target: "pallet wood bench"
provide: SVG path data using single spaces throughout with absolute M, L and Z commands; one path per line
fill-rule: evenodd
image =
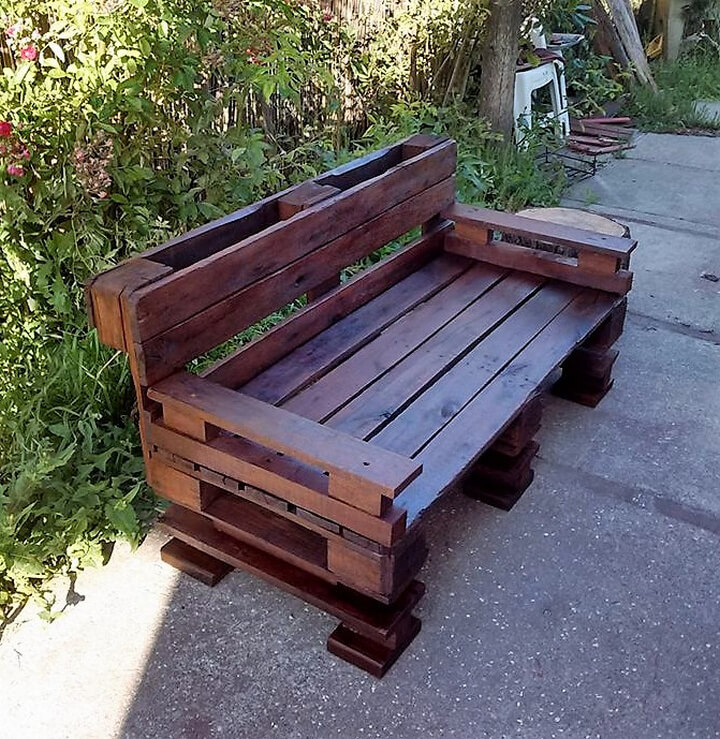
M 172 502 L 162 521 L 173 537 L 161 552 L 164 560 L 212 586 L 235 567 L 251 572 L 337 617 L 341 623 L 328 640 L 329 651 L 380 677 L 419 632 L 420 621 L 412 614 L 425 589 L 416 578 L 427 554 L 422 514 L 445 492 L 458 486 L 479 499 L 509 510 L 530 483 L 541 411 L 538 395 L 558 367 L 563 368 L 555 389 L 566 397 L 593 406 L 608 390 L 632 275 L 626 266 L 635 241 L 455 203 L 455 143 L 450 140 L 420 134 L 278 194 L 131 259 L 91 280 L 86 290 L 91 319 L 102 341 L 128 354 L 137 393 L 141 435 L 148 480 L 158 494 Z M 306 305 L 197 375 L 188 364 L 303 295 Z M 419 226 L 415 240 L 341 284 L 340 272 Z M 576 259 L 507 242 L 512 237 L 576 249 Z

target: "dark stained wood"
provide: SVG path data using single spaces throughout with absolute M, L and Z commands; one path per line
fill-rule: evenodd
M 615 304 L 613 296 L 590 290 L 585 290 L 531 342 L 435 437 L 416 457 L 423 462 L 423 475 L 404 491 L 398 502 L 408 510 L 408 526 L 463 474 L 509 423 L 516 408 L 523 406 L 549 375 L 575 347 L 579 345 L 606 316 Z
M 320 376 L 331 370 L 350 355 L 356 352 L 391 326 L 395 326 L 398 319 L 421 303 L 426 304 L 449 284 L 469 268 L 470 262 L 461 258 L 448 255 L 436 259 L 342 319 L 313 339 L 300 346 L 240 388 L 242 392 L 270 403 L 279 404 L 308 385 Z
M 446 239 L 446 251 L 477 259 L 485 263 L 507 268 L 528 272 L 574 284 L 623 295 L 632 288 L 632 273 L 625 270 L 619 270 L 613 273 L 600 273 L 581 269 L 576 260 L 549 252 L 503 242 L 495 242 L 479 245 L 451 234 Z
M 174 537 L 160 549 L 161 560 L 207 585 L 213 587 L 229 573 L 234 569 L 232 566 Z
M 199 307 L 197 313 L 181 322 L 177 321 L 154 336 L 136 345 L 139 369 L 144 382 L 151 384 L 188 361 L 209 350 L 300 296 L 319 281 L 332 277 L 338 270 L 376 250 L 427 218 L 454 197 L 454 182 L 450 178 L 426 189 L 400 206 L 391 208 L 369 222 L 363 224 L 269 274 L 264 274 L 244 288 L 215 303 Z M 278 243 L 295 244 L 293 234 L 277 234 Z M 223 285 L 227 280 L 216 274 L 215 280 Z M 268 245 L 266 250 L 273 254 L 279 250 Z M 250 272 L 250 266 L 237 268 L 242 272 Z M 134 301 L 137 291 L 128 298 Z M 142 336 L 137 330 L 133 336 Z
M 327 542 L 322 536 L 260 506 L 227 493 L 220 492 L 213 502 L 203 511 L 204 515 L 212 519 L 215 526 L 220 530 L 237 539 L 256 547 L 334 584 L 338 580 L 328 569 Z
M 402 292 L 407 287 L 399 288 L 400 294 L 395 293 L 394 286 L 413 276 L 416 271 L 420 271 L 443 250 L 444 232 L 449 228 L 449 222 L 442 222 L 436 229 L 376 265 L 357 275 L 346 283 L 315 303 L 306 307 L 208 369 L 203 375 L 214 382 L 235 388 L 241 386 L 256 375 L 271 367 L 289 353 L 327 330 L 356 310 L 362 324 L 364 320 L 364 306 L 383 296 L 385 291 L 393 291 L 393 297 L 402 302 L 409 299 L 415 305 L 414 278 L 408 292 Z M 470 261 L 460 257 L 446 255 L 458 264 L 468 267 Z M 438 260 L 431 265 L 443 269 L 445 262 Z M 372 318 L 368 321 L 374 323 L 376 319 Z M 352 344 L 346 351 L 352 351 Z
M 156 282 L 150 290 L 139 289 L 132 293 L 135 320 L 132 330 L 136 341 L 142 341 L 172 327 L 214 304 L 221 301 L 347 233 L 373 220 L 386 211 L 422 193 L 429 188 L 453 176 L 455 165 L 455 142 L 447 142 L 389 170 L 380 177 L 362 183 L 331 199 L 327 204 L 319 203 L 239 243 Z M 446 207 L 449 203 L 439 200 L 436 212 Z M 405 231 L 414 225 L 410 218 Z M 425 220 L 429 215 L 419 218 Z
M 147 394 L 154 400 L 185 408 L 188 415 L 195 416 L 245 438 L 306 462 L 330 473 L 328 494 L 341 500 L 354 501 L 354 497 L 366 492 L 368 498 L 384 496 L 393 498 L 421 473 L 421 466 L 394 453 L 381 453 L 354 437 L 327 428 L 301 417 L 187 373 L 178 373 L 150 389 Z
M 407 622 L 409 627 L 403 631 L 403 639 L 393 647 L 387 642 L 368 639 L 342 624 L 335 629 L 329 637 L 327 643 L 328 651 L 341 659 L 350 663 L 379 679 L 383 677 L 422 629 L 420 619 L 410 616 Z
M 570 226 L 532 219 L 521 216 L 456 203 L 451 207 L 443 212 L 443 216 L 460 224 L 473 227 L 482 233 L 493 230 L 555 244 L 624 258 L 636 248 L 637 242 L 633 239 L 598 233 Z
M 313 205 L 337 194 L 342 191 L 338 188 L 327 185 L 320 185 L 312 181 L 308 181 L 300 185 L 287 194 L 278 199 L 278 216 L 280 220 L 285 220 L 292 217 L 297 213 Z
M 326 477 L 316 474 L 313 469 L 253 445 L 243 439 L 220 436 L 206 445 L 172 431 L 158 423 L 151 426 L 152 443 L 163 449 L 199 464 L 205 464 L 231 478 L 249 483 L 264 490 L 271 490 L 287 501 L 335 522 L 379 544 L 390 546 L 399 541 L 405 530 L 406 513 L 402 508 L 394 506 L 381 517 L 374 516 L 343 502 L 330 497 L 318 481 L 318 477 L 326 481 Z M 246 496 L 246 491 L 238 490 L 238 495 Z
M 85 288 L 85 299 L 91 325 L 97 330 L 100 341 L 105 344 L 121 351 L 128 351 L 120 304 L 120 296 L 171 273 L 172 269 L 143 258 L 136 258 L 125 262 L 89 280 Z
M 594 404 L 612 387 L 611 371 L 618 352 L 609 347 L 621 333 L 632 276 L 626 269 L 635 241 L 454 203 L 455 143 L 422 133 L 273 196 L 134 259 L 88 284 L 89 311 L 103 341 L 127 351 L 138 400 L 141 438 L 149 482 L 172 503 L 162 521 L 175 538 L 163 550 L 163 558 L 211 585 L 234 567 L 244 568 L 342 620 L 328 641 L 328 650 L 380 677 L 420 630 L 412 611 L 425 590 L 415 579 L 428 553 L 421 513 L 445 491 L 462 483 L 467 493 L 508 511 L 531 483 L 541 408 L 536 396 L 559 366 L 563 374 L 553 390 L 579 402 Z M 304 295 L 309 303 L 268 332 L 196 377 L 183 365 Z M 339 271 L 419 225 L 422 237 L 340 286 Z M 498 231 L 518 245 L 494 240 Z M 572 259 L 552 253 L 568 249 Z
M 288 196 L 305 183 L 291 187 L 175 238 L 159 246 L 143 252 L 143 257 L 168 266 L 174 270 L 179 270 L 241 241 L 249 236 L 265 229 L 279 220 L 278 201 Z M 405 143 L 411 143 L 415 136 L 358 158 L 315 178 L 312 182 L 335 187 L 341 190 L 345 190 L 379 175 L 403 161 L 403 147 Z
M 378 378 L 382 377 L 381 384 L 385 387 L 383 374 L 434 336 L 447 336 L 460 314 L 471 305 L 477 306 L 480 301 L 475 300 L 502 279 L 504 272 L 496 269 L 479 268 L 466 272 L 444 289 L 402 317 L 337 367 L 328 372 L 311 386 L 282 404 L 284 408 L 314 420 L 326 420 L 333 412 Z M 342 427 L 339 422 L 359 405 L 364 419 L 370 417 L 364 399 L 359 398 L 339 412 L 340 416 L 331 418 L 327 424 L 362 438 L 364 434 L 356 427 L 349 425 Z M 395 399 L 389 396 L 380 413 L 386 413 L 386 405 L 394 405 Z M 473 328 L 469 330 L 475 340 L 480 333 Z M 429 363 L 421 366 L 432 371 Z M 467 324 L 472 323 L 473 317 L 467 319 Z M 419 364 L 413 361 L 413 368 Z
M 148 482 L 158 495 L 188 508 L 199 511 L 206 507 L 217 495 L 217 491 L 204 482 L 199 480 L 191 474 L 180 471 L 168 465 L 160 458 L 152 457 L 147 464 L 147 476 Z
M 201 515 L 172 505 L 160 519 L 161 525 L 179 539 L 191 541 L 192 545 L 216 558 L 256 575 L 338 618 L 357 632 L 376 640 L 386 639 L 394 633 L 424 594 L 424 586 L 415 580 L 392 605 L 382 604 L 369 598 L 355 594 L 351 590 L 334 586 L 290 564 L 259 550 L 216 529 L 210 520 Z
M 404 454 L 413 456 L 460 413 L 487 384 L 575 299 L 581 288 L 556 283 L 544 286 L 530 297 L 478 344 L 470 349 L 454 366 L 440 373 L 436 382 L 371 439 L 380 447 L 397 451 L 402 449 Z M 486 444 L 491 440 L 476 436 L 474 442 L 481 446 Z M 511 406 L 503 410 L 514 414 L 516 406 Z M 498 299 L 493 305 L 502 305 Z M 451 456 L 447 464 L 453 464 Z M 508 312 L 507 303 L 503 309 Z

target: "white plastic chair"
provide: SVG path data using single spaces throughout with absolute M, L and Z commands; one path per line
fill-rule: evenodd
M 558 121 L 562 136 L 567 137 L 570 132 L 570 123 L 568 110 L 567 95 L 563 60 L 559 58 L 542 62 L 538 66 L 517 71 L 515 77 L 514 104 L 515 136 L 517 143 L 521 144 L 527 130 L 532 127 L 532 95 L 534 91 L 549 85 L 553 112 L 550 118 Z M 531 19 L 529 33 L 532 44 L 537 49 L 546 49 L 547 45 L 543 28 L 535 19 Z

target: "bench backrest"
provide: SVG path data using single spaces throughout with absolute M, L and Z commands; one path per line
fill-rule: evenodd
M 130 353 L 137 381 L 144 387 L 183 367 L 189 361 L 205 353 L 304 294 L 319 294 L 335 284 L 340 271 L 419 225 L 428 222 L 454 201 L 455 142 L 420 134 L 391 147 L 369 155 L 227 216 L 149 251 L 96 278 L 88 287 L 90 313 L 103 341 Z

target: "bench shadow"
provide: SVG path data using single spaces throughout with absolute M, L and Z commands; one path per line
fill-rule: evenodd
M 411 691 L 414 684 L 425 682 L 432 667 L 426 643 L 442 629 L 444 606 L 438 607 L 447 594 L 448 584 L 459 578 L 466 563 L 462 543 L 470 530 L 487 531 L 502 513 L 453 490 L 428 514 L 426 521 L 430 552 L 419 578 L 427 585 L 427 593 L 415 611 L 423 622 L 423 629 L 382 682 L 327 653 L 324 641 L 338 623 L 336 619 L 248 573 L 234 570 L 212 589 L 181 573 L 173 592 L 119 735 L 128 738 L 175 736 L 190 739 L 219 736 L 244 737 L 282 736 L 286 737 L 325 736 L 320 729 L 311 732 L 306 723 L 315 717 L 319 721 L 329 695 L 342 705 L 348 694 L 390 686 L 390 693 Z M 156 536 L 158 551 L 164 540 Z

